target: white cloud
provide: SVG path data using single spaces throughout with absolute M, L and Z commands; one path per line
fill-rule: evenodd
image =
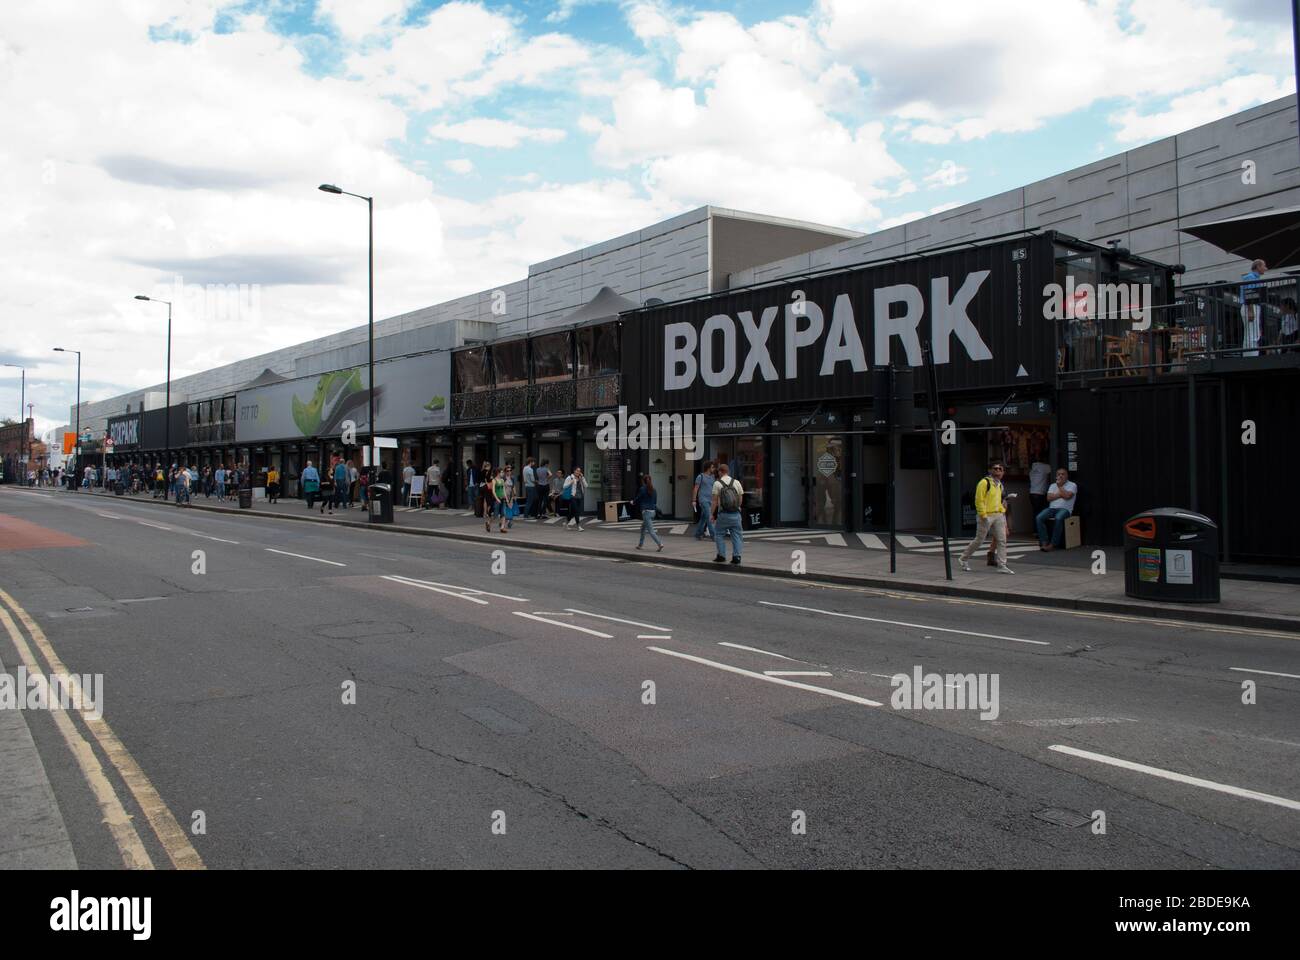
M 910 129 L 910 136 L 914 141 L 936 145 L 949 144 L 955 135 L 955 131 L 951 128 L 932 124 L 920 124 Z
M 583 131 L 597 133 L 595 158 L 614 167 L 640 170 L 650 194 L 687 205 L 712 203 L 837 224 L 861 222 L 880 216 L 874 202 L 888 194 L 885 183 L 905 173 L 884 144 L 884 124 L 875 121 L 849 126 L 839 115 L 845 90 L 858 88 L 855 74 L 830 60 L 805 19 L 789 17 L 747 28 L 728 13 L 673 14 L 660 7 L 639 3 L 628 10 L 628 18 L 638 36 L 655 40 L 655 50 L 671 58 L 675 79 L 667 83 L 645 71 L 627 70 L 610 94 L 611 118 L 601 122 L 583 121 Z
M 1240 70 L 1240 63 L 1285 65 L 1286 61 L 1272 40 L 1272 31 L 1239 31 L 1230 16 L 1206 0 L 990 0 L 979 4 L 953 3 L 899 4 L 891 0 L 818 0 L 815 16 L 818 37 L 838 62 L 852 65 L 870 77 L 873 96 L 879 107 L 902 118 L 924 121 L 912 137 L 928 144 L 980 138 L 994 133 L 1032 130 L 1051 118 L 1065 115 L 1105 100 L 1174 95 L 1219 83 Z
M 355 41 L 395 28 L 415 0 L 318 0 L 315 15 L 318 21 L 331 20 L 344 38 Z
M 455 173 L 463 175 L 471 173 L 474 168 L 472 161 L 466 158 L 455 158 L 445 162 L 446 167 Z
M 943 203 L 930 208 L 929 213 L 931 215 L 937 214 L 960 207 L 964 204 L 958 200 L 953 202 Z
M 925 183 L 932 189 L 953 187 L 964 182 L 968 179 L 967 170 L 949 159 L 944 161 L 934 172 L 924 177 Z
M 887 230 L 922 218 L 927 215 L 922 211 L 909 211 L 898 215 L 881 220 L 871 227 L 872 231 L 880 231 Z
M 488 118 L 477 118 L 453 124 L 438 123 L 429 129 L 430 137 L 485 147 L 512 148 L 527 140 L 548 143 L 553 143 L 564 139 L 566 131 L 553 128 L 532 128 L 511 122 Z
M 1111 121 L 1120 127 L 1115 134 L 1116 140 L 1123 143 L 1142 142 L 1169 136 L 1237 112 L 1253 105 L 1282 97 L 1294 92 L 1294 78 L 1279 78 L 1257 73 L 1232 78 L 1220 84 L 1170 99 L 1167 109 L 1152 113 L 1143 114 L 1133 107 L 1111 116 Z

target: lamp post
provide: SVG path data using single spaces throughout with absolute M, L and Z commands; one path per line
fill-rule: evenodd
M 80 449 L 81 437 L 79 424 L 80 404 L 80 383 L 81 351 L 67 350 L 63 348 L 53 348 L 55 352 L 72 352 L 77 354 L 77 379 L 75 424 L 76 438 L 74 450 L 74 468 L 73 473 L 74 483 L 79 483 L 80 463 Z
M 143 295 L 136 295 L 135 299 L 142 301 L 165 303 L 168 307 L 167 348 L 166 373 L 165 426 L 165 443 L 166 451 L 164 457 L 165 461 L 170 458 L 170 368 L 172 317 L 172 305 L 170 301 L 162 300 Z M 163 500 L 168 498 L 167 485 L 164 485 Z M 169 466 L 164 469 L 170 470 Z
M 377 475 L 378 465 L 378 456 L 375 441 L 376 425 L 374 407 L 375 386 L 374 369 L 374 266 L 373 213 L 373 197 L 347 192 L 332 184 L 321 184 L 318 189 L 331 194 L 352 196 L 366 201 L 368 205 L 369 235 L 368 289 L 369 299 L 368 342 L 368 384 L 369 450 L 368 458 L 372 471 L 372 478 Z
M 22 412 L 25 405 L 25 368 L 18 364 L 7 363 L 3 366 L 20 369 L 21 373 L 20 404 L 20 425 L 23 429 L 22 439 L 20 439 L 19 452 L 20 465 L 23 460 L 23 447 L 26 435 L 26 428 L 22 418 Z M 19 485 L 26 485 L 26 467 L 24 463 L 20 468 Z

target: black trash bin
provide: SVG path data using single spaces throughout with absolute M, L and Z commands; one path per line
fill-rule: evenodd
M 393 523 L 394 518 L 392 488 L 390 484 L 380 483 L 373 483 L 368 486 L 369 510 L 369 523 Z
M 253 497 L 252 488 L 248 486 L 243 486 L 238 489 L 238 505 L 240 509 L 248 509 L 252 507 Z
M 1218 527 L 1209 517 L 1182 508 L 1164 507 L 1145 511 L 1130 518 L 1125 524 L 1125 586 L 1127 595 L 1138 599 L 1185 602 L 1220 602 L 1220 592 Z

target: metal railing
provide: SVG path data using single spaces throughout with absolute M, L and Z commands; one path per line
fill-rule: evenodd
M 1186 373 L 1188 361 L 1221 358 L 1255 358 L 1300 351 L 1300 318 L 1295 307 L 1300 300 L 1296 278 L 1248 281 L 1178 289 L 1173 303 L 1149 307 L 1141 317 L 1126 309 L 1095 315 L 1068 317 L 1057 322 L 1058 378 L 1150 377 Z
M 452 398 L 452 413 L 453 423 L 503 419 L 515 419 L 540 416 L 560 416 L 616 406 L 621 394 L 621 374 L 612 374 L 597 377 L 541 383 L 456 394 Z

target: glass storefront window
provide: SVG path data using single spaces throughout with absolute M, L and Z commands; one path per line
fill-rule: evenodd
M 583 378 L 617 374 L 620 368 L 617 323 L 611 322 L 580 329 L 575 332 L 578 346 L 578 376 Z
M 574 370 L 572 351 L 572 334 L 569 330 L 535 337 L 531 342 L 533 362 L 533 378 L 535 383 L 553 382 L 572 378 Z
M 492 363 L 495 387 L 502 388 L 525 385 L 528 379 L 527 356 L 527 343 L 523 339 L 509 342 L 492 345 Z
M 456 379 L 456 392 L 476 392 L 485 391 L 491 388 L 490 371 L 488 365 L 488 353 L 486 347 L 476 347 L 453 353 Z
M 765 445 L 763 436 L 720 437 L 710 442 L 711 453 L 709 459 L 727 463 L 731 475 L 739 480 L 744 490 L 744 508 L 748 511 L 761 511 L 764 500 L 764 490 L 766 474 Z

